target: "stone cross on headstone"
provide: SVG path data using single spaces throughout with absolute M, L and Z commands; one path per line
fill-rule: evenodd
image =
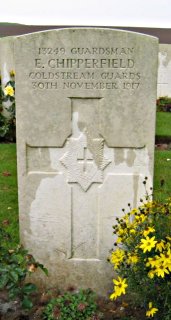
M 72 117 L 73 129 L 74 137 L 68 138 L 68 151 L 64 154 L 60 160 L 61 162 L 66 168 L 68 172 L 68 182 L 77 182 L 81 186 L 84 191 L 87 191 L 90 186 L 94 183 L 102 183 L 103 179 L 103 171 L 108 164 L 112 161 L 105 158 L 104 153 L 104 141 L 101 137 L 93 139 L 91 136 L 91 129 L 88 131 L 89 123 L 85 124 L 85 128 L 83 128 L 83 132 L 80 132 L 78 138 L 75 137 L 75 127 L 77 132 L 79 133 L 78 122 L 75 122 L 74 116 Z M 79 113 L 77 110 L 77 121 L 79 121 L 79 117 L 81 116 L 83 106 L 81 104 L 84 100 L 80 99 L 78 107 Z M 91 99 L 84 99 L 89 105 L 93 110 L 93 104 L 91 105 Z M 74 106 L 74 101 L 72 105 Z
M 35 257 L 49 269 L 49 278 L 42 280 L 42 275 L 37 275 L 36 281 L 59 287 L 63 290 L 70 286 L 95 289 L 99 294 L 106 294 L 112 285 L 113 269 L 107 262 L 107 258 L 114 241 L 112 226 L 117 216 L 122 214 L 122 210 L 129 202 L 134 208 L 145 193 L 142 182 L 145 176 L 149 177 L 148 181 L 151 187 L 153 176 L 155 113 L 158 45 L 155 38 L 125 31 L 99 28 L 66 28 L 16 37 L 15 43 L 16 97 L 18 177 L 21 242 L 33 253 Z
M 83 150 L 83 156 L 79 158 L 77 158 L 80 164 L 81 163 L 83 168 L 83 170 L 82 168 L 83 172 L 87 172 L 88 170 L 89 163 L 91 166 L 93 163 L 93 158 L 89 151 L 88 151 L 87 147 L 84 147 Z

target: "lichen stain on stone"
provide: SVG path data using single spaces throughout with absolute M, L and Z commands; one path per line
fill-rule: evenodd
M 81 121 L 78 121 L 78 126 L 79 130 L 85 134 L 87 141 L 87 147 L 90 152 L 92 155 L 98 169 L 102 169 L 101 168 L 103 162 L 104 152 L 104 144 L 103 140 L 98 134 L 94 132 L 94 130 L 93 126 Z
M 51 171 L 52 167 L 51 166 L 50 151 L 48 147 L 32 147 L 28 145 L 26 150 L 27 154 L 27 172 L 46 172 Z
M 118 165 L 124 162 L 125 161 L 124 154 L 124 149 L 122 148 L 116 148 L 114 151 L 114 159 L 115 165 Z
M 80 122 L 82 121 L 78 122 L 78 127 L 81 132 L 85 132 L 84 131 L 86 127 L 86 126 L 85 122 Z
M 42 179 L 42 176 L 40 175 L 36 175 L 32 176 L 30 175 L 29 179 L 33 179 L 32 181 L 34 180 L 34 184 L 33 182 L 31 183 L 31 187 L 29 191 L 29 199 L 33 199 L 33 201 L 29 203 L 28 201 L 26 202 L 27 204 L 26 212 L 31 212 L 32 204 L 36 199 L 37 192 L 41 183 Z M 29 232 L 30 235 L 32 233 L 31 226 L 31 218 L 29 213 L 27 216 L 26 214 L 24 218 L 25 220 L 25 224 L 27 225 L 27 229 Z
M 30 207 L 28 203 L 28 208 L 27 212 L 29 212 L 29 213 L 26 217 L 27 223 L 26 221 L 27 229 L 25 235 L 28 239 L 29 242 L 29 239 L 34 238 L 37 242 L 40 235 L 41 241 L 49 241 L 48 238 L 48 234 L 45 230 L 48 223 L 54 221 L 55 223 L 55 216 L 50 216 L 47 208 L 47 212 L 46 210 L 47 204 L 46 205 L 47 200 L 46 197 L 51 198 L 47 196 L 50 189 L 51 190 L 52 188 L 52 194 L 54 194 L 53 190 L 55 187 L 55 180 L 56 176 L 52 176 L 47 174 L 46 177 L 42 174 L 31 174 L 28 178 L 32 180 L 32 189 L 31 187 L 29 194 L 29 198 L 33 200 L 31 201 L 30 202 Z M 43 202 L 44 204 L 42 207 L 42 212 L 41 210 L 41 206 Z M 46 217 L 45 211 L 48 215 Z
M 72 117 L 72 136 L 78 138 L 78 136 L 82 133 L 86 136 L 87 142 L 87 148 L 92 155 L 98 169 L 102 169 L 101 168 L 103 164 L 104 154 L 104 142 L 102 138 L 100 136 L 98 130 L 98 109 L 97 109 L 93 112 L 91 120 L 90 121 L 88 117 L 85 113 L 83 109 L 90 109 L 90 105 L 88 104 L 87 106 L 86 101 L 82 101 L 82 103 L 84 107 L 82 110 L 79 106 L 73 108 Z M 93 121 L 94 116 L 95 120 Z M 93 111 L 94 109 L 91 108 Z
M 61 195 L 59 185 L 62 185 L 62 175 L 50 177 L 46 175 L 46 179 L 41 177 L 41 179 L 34 196 L 30 206 L 29 220 L 30 228 L 30 234 L 27 233 L 28 240 L 37 242 L 48 243 L 51 238 L 51 242 L 48 249 L 48 252 L 52 252 L 57 246 L 58 241 L 59 226 L 59 219 L 56 213 L 58 210 L 58 206 L 59 198 L 63 198 Z M 64 220 L 65 222 L 66 217 L 60 217 L 61 225 L 64 225 Z M 61 245 L 58 246 L 61 247 Z
M 134 162 L 136 158 L 136 154 L 134 150 L 133 149 L 129 149 L 127 152 L 126 162 L 128 166 L 128 167 L 132 167 L 134 164 Z
M 133 167 L 134 165 L 134 163 L 136 159 L 136 153 L 134 149 L 118 148 L 117 147 L 114 151 L 114 159 L 115 165 L 119 165 L 125 162 L 126 163 L 128 167 Z

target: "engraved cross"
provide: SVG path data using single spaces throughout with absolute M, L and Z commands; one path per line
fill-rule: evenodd
M 93 160 L 94 161 L 92 156 L 88 149 L 86 148 L 88 147 L 84 147 L 83 150 L 83 156 L 81 157 L 78 156 L 77 160 L 79 160 L 77 161 L 83 165 L 83 172 L 86 172 L 88 168 L 88 164 L 93 164 Z

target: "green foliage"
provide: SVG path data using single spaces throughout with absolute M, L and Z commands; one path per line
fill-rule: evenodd
M 96 314 L 97 310 L 97 306 L 95 302 L 95 297 L 93 292 L 89 289 L 87 290 L 81 290 L 77 293 L 74 293 L 68 292 L 64 294 L 52 299 L 47 305 L 43 313 L 43 319 L 46 320 L 53 320 L 57 319 L 62 320 L 86 320 L 100 319 L 100 317 Z
M 116 237 L 115 250 L 111 253 L 110 260 L 119 276 L 118 280 L 114 279 L 114 290 L 110 297 L 113 299 L 117 299 L 121 294 L 128 293 L 133 295 L 135 303 L 146 309 L 146 317 L 154 316 L 154 319 L 159 319 L 166 320 L 171 319 L 171 197 L 163 203 L 155 201 L 150 201 L 149 196 L 145 204 L 141 199 L 142 205 L 137 208 L 130 209 L 122 218 L 117 218 L 117 224 L 113 227 L 115 236 Z M 146 185 L 146 180 L 144 182 Z
M 157 101 L 157 111 L 171 112 L 171 98 L 167 96 L 163 96 L 165 97 L 160 97 Z
M 4 138 L 8 133 L 9 129 L 9 125 L 7 120 L 5 116 L 0 112 L 0 138 Z
M 0 144 L 0 223 L 6 223 L 6 230 L 10 233 L 12 240 L 13 244 L 19 244 L 19 237 L 18 214 L 18 201 L 17 178 L 16 155 L 16 144 Z
M 155 157 L 154 176 L 154 199 L 158 199 L 160 201 L 165 201 L 166 198 L 171 197 L 171 151 L 164 151 L 156 150 L 155 153 Z
M 1 78 L 0 81 L 0 138 L 3 142 L 3 140 L 12 141 L 14 142 L 16 139 L 16 129 L 15 110 L 15 89 L 14 72 L 12 71 L 10 72 L 11 80 L 6 83 L 4 90 L 2 88 Z M 8 115 L 4 116 L 4 105 L 5 101 L 7 103 L 8 101 L 8 107 L 5 108 L 8 113 Z
M 32 283 L 25 283 L 26 278 L 34 272 L 39 268 L 47 274 L 46 268 L 41 264 L 35 260 L 33 256 L 29 254 L 27 250 L 26 250 L 20 245 L 14 246 L 10 235 L 5 229 L 5 228 L 1 223 L 0 228 L 0 290 L 7 290 L 9 298 L 13 300 L 17 297 L 21 300 L 22 306 L 24 309 L 28 309 L 32 308 L 33 304 L 31 298 L 31 296 L 37 289 L 36 285 Z

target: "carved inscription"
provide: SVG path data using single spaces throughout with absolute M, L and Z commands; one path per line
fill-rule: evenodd
M 28 75 L 33 90 L 65 90 L 69 89 L 104 90 L 138 90 L 140 86 L 141 74 L 138 69 L 138 64 L 133 57 L 137 54 L 135 48 L 123 47 L 125 48 L 105 47 L 107 48 L 99 47 L 76 48 L 54 47 L 43 47 L 37 49 L 36 56 L 33 62 L 33 66 Z

